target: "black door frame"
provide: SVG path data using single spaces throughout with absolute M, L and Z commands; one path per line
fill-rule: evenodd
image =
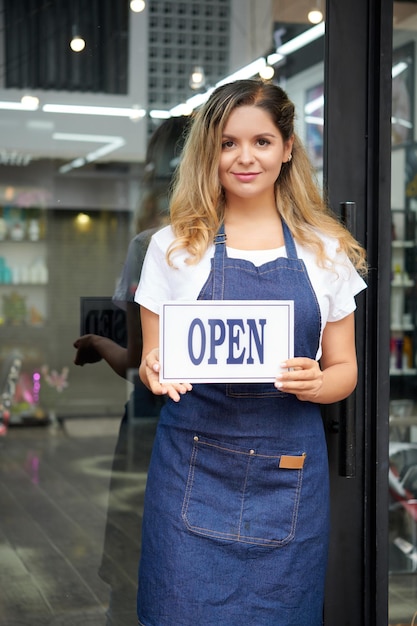
M 356 319 L 359 378 L 357 390 L 350 401 L 354 408 L 355 428 L 347 439 L 335 432 L 343 406 L 332 407 L 325 414 L 328 438 L 331 479 L 332 530 L 325 612 L 325 626 L 382 626 L 388 623 L 388 462 L 390 266 L 391 226 L 390 190 L 391 154 L 391 88 L 393 0 L 327 0 L 325 60 L 325 153 L 324 178 L 331 206 L 337 213 L 341 202 L 356 202 L 355 236 L 366 246 L 370 268 L 367 292 L 359 297 Z M 353 469 L 350 479 L 340 475 L 344 451 L 339 449 L 340 441 L 355 442 Z

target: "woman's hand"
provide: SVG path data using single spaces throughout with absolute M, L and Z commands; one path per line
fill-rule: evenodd
M 319 364 L 316 360 L 305 357 L 300 357 L 289 359 L 281 364 L 282 371 L 278 375 L 274 385 L 281 391 L 294 394 L 299 400 L 327 404 L 337 402 L 349 396 L 355 388 L 357 380 L 357 365 L 355 345 L 354 317 L 352 313 L 336 322 L 328 322 L 324 329 L 322 340 L 322 352 Z
M 100 341 L 100 337 L 96 335 L 92 334 L 88 334 L 80 337 L 76 340 L 73 344 L 77 351 L 75 355 L 74 360 L 75 365 L 83 366 L 88 363 L 96 363 L 103 359 L 101 355 L 96 348 L 97 341 Z
M 183 394 L 192 389 L 192 385 L 189 383 L 174 383 L 168 384 L 159 382 L 159 373 L 160 369 L 159 354 L 159 349 L 157 348 L 151 350 L 143 360 L 139 370 L 142 381 L 146 383 L 150 390 L 156 395 L 168 395 L 173 401 L 178 402 Z M 146 381 L 144 380 L 144 376 L 146 377 Z
M 282 372 L 279 373 L 274 384 L 277 389 L 284 392 L 294 394 L 299 400 L 316 402 L 323 385 L 323 374 L 318 362 L 312 359 L 303 357 L 289 359 L 281 364 Z

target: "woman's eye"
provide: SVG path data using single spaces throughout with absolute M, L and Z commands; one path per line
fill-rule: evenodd
M 268 140 L 261 138 L 258 141 L 259 145 L 263 146 L 268 145 L 271 143 Z
M 222 148 L 231 148 L 233 146 L 233 142 L 230 140 L 226 141 L 225 140 L 222 144 Z

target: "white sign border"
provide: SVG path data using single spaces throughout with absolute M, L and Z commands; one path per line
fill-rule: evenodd
M 177 308 L 193 306 L 193 307 L 224 306 L 234 306 L 239 307 L 243 305 L 286 308 L 288 322 L 287 329 L 288 335 L 287 339 L 288 351 L 286 358 L 292 358 L 294 354 L 294 300 L 198 300 L 196 301 L 169 301 L 162 303 L 160 315 L 159 336 L 160 343 L 159 348 L 160 368 L 159 379 L 161 383 L 174 383 L 178 382 L 203 383 L 242 383 L 249 382 L 253 383 L 272 382 L 275 380 L 275 376 L 278 372 L 278 367 L 274 376 L 267 376 L 263 375 L 258 377 L 246 374 L 240 377 L 232 376 L 214 376 L 188 377 L 186 380 L 180 376 L 170 377 L 165 376 L 165 335 L 167 331 L 165 313 L 168 307 L 173 307 Z

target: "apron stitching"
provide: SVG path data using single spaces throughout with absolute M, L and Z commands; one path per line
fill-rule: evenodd
M 242 491 L 241 498 L 240 516 L 239 520 L 238 529 L 238 539 L 240 542 L 241 535 L 241 531 L 243 514 L 245 501 L 246 489 L 248 480 L 249 470 L 251 457 L 249 454 L 248 460 L 246 466 L 246 472 Z

